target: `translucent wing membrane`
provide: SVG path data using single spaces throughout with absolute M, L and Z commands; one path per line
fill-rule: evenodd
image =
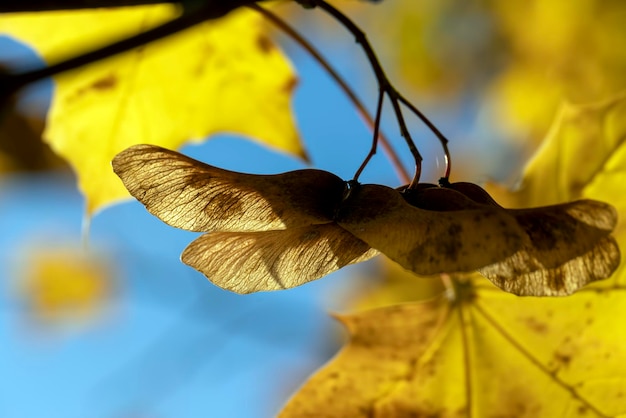
M 329 223 L 280 230 L 256 232 L 216 232 L 203 235 L 191 243 L 184 251 L 181 258 L 183 262 L 200 271 L 215 284 L 225 289 L 240 293 L 245 293 L 292 288 L 322 277 L 347 265 L 366 260 L 376 255 L 377 251 L 371 249 L 368 245 L 334 223 Z
M 336 205 L 341 199 L 345 183 L 338 177 L 322 170 L 300 170 L 274 175 L 255 175 L 229 171 L 205 164 L 176 152 L 152 145 L 136 145 L 121 152 L 113 159 L 113 168 L 131 194 L 153 214 L 171 226 L 193 231 L 261 231 L 331 222 Z
M 530 240 L 513 255 L 499 262 L 479 269 L 480 273 L 504 290 L 520 295 L 551 296 L 568 295 L 590 282 L 607 278 L 617 269 L 620 261 L 619 247 L 614 239 L 610 235 L 617 224 L 617 214 L 614 208 L 606 203 L 590 200 L 581 200 L 557 205 L 525 209 L 502 209 L 516 220 Z M 481 187 L 470 183 L 452 183 L 452 188 L 463 193 L 475 202 L 494 207 L 500 207 Z
M 534 269 L 529 268 L 523 269 L 519 266 L 533 266 L 534 259 L 525 258 L 529 253 L 521 252 L 501 262 L 479 269 L 479 272 L 505 291 L 519 295 L 530 296 L 561 296 L 570 294 L 591 282 L 608 278 L 617 268 L 620 262 L 620 254 L 618 245 L 612 236 L 601 238 L 592 249 L 583 254 L 554 267 L 541 267 Z

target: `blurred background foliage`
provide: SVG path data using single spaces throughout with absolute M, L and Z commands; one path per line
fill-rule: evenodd
M 326 315 L 327 310 L 369 307 L 425 298 L 442 290 L 436 279 L 417 289 L 399 268 L 380 260 L 352 268 L 296 290 L 242 298 L 213 288 L 201 277 L 178 264 L 178 255 L 192 235 L 166 227 L 148 216 L 137 202 L 108 209 L 94 219 L 90 236 L 96 259 L 80 255 L 82 205 L 66 165 L 39 140 L 51 89 L 49 83 L 31 88 L 12 106 L 3 109 L 0 131 L 0 251 L 3 281 L 0 333 L 5 343 L 0 351 L 0 369 L 5 370 L 0 393 L 14 394 L 0 402 L 0 415 L 23 416 L 37 407 L 28 404 L 28 394 L 35 392 L 47 406 L 57 404 L 60 417 L 81 416 L 94 405 L 109 404 L 99 416 L 207 416 L 197 405 L 210 405 L 216 416 L 270 417 L 305 377 L 335 353 L 343 335 Z M 349 1 L 332 2 L 355 20 L 367 35 L 392 81 L 451 138 L 453 180 L 480 181 L 493 179 L 513 185 L 522 166 L 545 136 L 563 100 L 575 103 L 600 100 L 626 89 L 625 2 L 618 0 L 543 1 L 447 0 L 388 0 L 377 3 Z M 295 112 L 313 165 L 350 177 L 369 145 L 367 131 L 354 116 L 353 108 L 309 57 L 274 30 L 301 77 L 296 93 Z M 322 49 L 373 110 L 377 89 L 366 62 L 349 34 L 322 14 L 300 9 L 297 5 L 280 4 L 274 9 Z M 282 171 L 302 167 L 291 159 L 227 136 L 182 151 L 215 165 L 251 172 Z M 34 319 L 37 324 L 82 323 L 60 344 L 34 344 L 15 329 Z M 438 144 L 422 127 L 414 123 L 410 126 L 425 157 L 426 180 L 437 179 Z M 32 51 L 4 39 L 1 64 L 14 71 L 40 61 Z M 393 171 L 379 155 L 364 174 L 367 181 L 396 185 Z M 382 129 L 397 137 L 395 122 L 387 115 Z M 400 137 L 392 141 L 408 163 Z M 50 376 L 34 385 L 33 380 L 43 370 Z M 380 277 L 387 277 L 388 285 L 379 290 Z M 43 232 L 47 240 L 43 247 L 36 244 Z M 72 250 L 58 252 L 69 240 Z M 117 249 L 112 252 L 99 252 L 101 247 Z M 233 399 L 231 393 L 241 393 L 241 399 Z M 210 364 L 202 373 L 199 364 Z
M 83 247 L 70 244 L 64 247 L 54 240 L 28 245 L 27 253 L 20 255 L 24 259 L 17 262 L 25 266 L 20 271 L 21 275 L 18 279 L 17 297 L 22 300 L 25 313 L 32 316 L 32 321 L 42 326 L 50 326 L 56 323 L 62 325 L 71 324 L 75 321 L 83 322 L 98 314 L 100 309 L 114 296 L 115 275 L 109 270 L 114 266 L 113 260 L 106 260 L 104 255 L 97 252 L 90 251 Z
M 623 23 L 626 18 L 626 6 L 620 1 L 585 0 L 569 3 L 556 0 L 500 1 L 423 0 L 418 2 L 408 0 L 397 0 L 384 5 L 387 14 L 383 20 L 371 10 L 382 7 L 353 3 L 355 12 L 372 30 L 365 30 L 397 76 L 417 93 L 438 101 L 455 103 L 464 94 L 479 94 L 491 111 L 492 122 L 510 136 L 520 140 L 520 127 L 536 145 L 552 120 L 557 106 L 564 99 L 574 102 L 586 102 L 599 100 L 625 88 L 626 55 L 623 51 L 624 33 Z

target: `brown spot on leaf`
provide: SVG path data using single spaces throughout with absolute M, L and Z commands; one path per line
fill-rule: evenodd
M 91 88 L 95 90 L 107 90 L 112 89 L 116 86 L 118 81 L 116 76 L 112 74 L 110 74 L 92 83 L 90 87 Z
M 542 406 L 530 393 L 526 392 L 518 386 L 515 391 L 511 391 L 508 395 L 509 396 L 503 395 L 499 404 L 494 404 L 489 414 L 484 416 L 491 418 L 510 418 L 533 417 L 545 416 L 542 413 Z
M 560 366 L 566 367 L 570 365 L 572 358 L 570 355 L 558 352 L 555 352 L 554 357 L 555 362 Z
M 298 79 L 295 77 L 290 77 L 287 81 L 283 86 L 282 91 L 289 94 L 290 93 L 294 90 L 298 83 Z
M 76 90 L 73 96 L 75 100 L 86 94 L 92 92 L 101 92 L 113 90 L 117 86 L 118 80 L 114 74 L 110 74 L 94 81 L 90 84 L 80 88 Z
M 259 35 L 256 40 L 256 44 L 258 48 L 262 53 L 267 54 L 271 52 L 274 48 L 274 44 L 273 43 L 268 37 L 263 35 Z
M 523 319 L 524 323 L 528 327 L 533 331 L 540 334 L 544 334 L 548 332 L 548 326 L 545 322 L 541 321 L 534 317 L 528 317 Z

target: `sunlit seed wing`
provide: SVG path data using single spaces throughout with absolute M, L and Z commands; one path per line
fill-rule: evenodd
M 518 221 L 530 238 L 530 245 L 526 246 L 512 256 L 493 265 L 478 270 L 498 286 L 510 292 L 521 295 L 549 296 L 566 295 L 591 282 L 608 278 L 618 266 L 620 261 L 620 252 L 617 243 L 610 235 L 617 222 L 616 210 L 611 206 L 601 202 L 590 200 L 581 200 L 564 204 L 530 209 L 508 210 Z
M 260 231 L 330 222 L 343 193 L 344 183 L 340 178 L 328 172 L 312 169 L 295 171 L 274 175 L 256 175 L 233 172 L 208 165 L 173 151 L 150 145 L 135 145 L 119 153 L 113 160 L 113 168 L 131 194 L 142 203 L 153 214 L 171 226 L 193 231 Z
M 291 228 L 284 230 L 253 232 L 215 232 L 202 235 L 190 244 L 183 252 L 181 258 L 183 262 L 203 273 L 211 282 L 225 289 L 240 293 L 286 289 L 301 285 L 324 276 L 349 264 L 360 262 L 375 256 L 378 252 L 334 223 L 329 223 Z
M 538 269 L 533 271 L 520 271 L 520 266 L 529 266 L 529 259 L 519 259 L 526 257 L 527 253 L 519 253 L 499 263 L 479 269 L 478 271 L 503 290 L 522 296 L 560 296 L 569 295 L 585 285 L 591 282 L 607 278 L 619 267 L 620 257 L 619 248 L 614 238 L 609 236 L 600 239 L 590 251 L 567 261 L 556 267 Z
M 502 289 L 520 295 L 549 296 L 568 295 L 590 282 L 608 278 L 619 265 L 620 253 L 616 242 L 610 235 L 617 222 L 617 214 L 614 208 L 606 203 L 590 200 L 580 200 L 558 205 L 525 209 L 503 209 L 516 219 L 529 238 L 529 243 L 513 255 L 495 264 L 479 269 L 481 273 Z M 464 194 L 475 202 L 494 207 L 500 207 L 485 190 L 471 183 L 452 183 L 450 187 Z
M 534 260 L 539 267 L 546 268 L 558 267 L 570 260 L 587 253 L 593 249 L 600 240 L 610 235 L 617 222 L 617 213 L 613 207 L 605 203 L 592 200 L 581 200 L 557 205 L 525 209 L 506 209 L 507 212 L 516 218 L 519 224 L 526 232 L 530 239 L 531 246 L 522 249 L 529 260 Z
M 503 209 L 515 218 L 528 235 L 532 246 L 525 250 L 529 259 L 534 259 L 539 267 L 554 267 L 562 265 L 566 261 L 586 253 L 592 249 L 599 240 L 611 234 L 617 223 L 617 211 L 609 204 L 593 200 L 580 200 L 563 204 L 525 209 Z M 489 206 L 500 207 L 485 190 L 472 183 L 453 183 L 448 186 L 460 192 L 477 203 Z
M 425 275 L 447 272 L 471 271 L 507 258 L 529 243 L 525 232 L 520 228 L 515 219 L 500 209 L 488 207 L 473 209 L 441 212 L 420 209 L 407 203 L 398 191 L 379 185 L 363 185 L 353 189 L 349 198 L 345 201 L 337 220 L 338 224 L 350 232 L 404 267 L 416 273 Z

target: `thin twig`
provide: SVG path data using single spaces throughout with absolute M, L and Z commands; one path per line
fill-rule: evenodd
M 416 187 L 419 182 L 421 175 L 422 161 L 422 157 L 414 143 L 407 128 L 397 97 L 397 92 L 390 84 L 386 84 L 389 86 L 388 94 L 393 108 L 394 109 L 402 137 L 404 137 L 411 153 L 415 159 L 415 172 L 412 180 L 407 188 L 412 189 Z
M 372 145 L 369 152 L 364 160 L 353 177 L 353 181 L 357 182 L 360 175 L 370 160 L 376 153 L 377 143 L 379 136 L 380 121 L 381 119 L 383 103 L 385 94 L 381 88 L 379 94 L 376 111 L 374 124 Z
M 447 144 L 448 144 L 448 140 L 432 122 L 416 107 L 404 97 L 398 93 L 398 99 L 414 113 L 435 135 L 439 140 L 442 146 L 444 152 L 445 164 L 446 167 L 444 175 L 444 179 L 449 179 L 451 168 L 451 160 L 449 150 Z
M 421 166 L 422 158 L 410 135 L 403 117 L 400 106 L 400 102 L 408 106 L 435 134 L 441 142 L 445 155 L 446 162 L 445 179 L 450 175 L 450 157 L 447 146 L 447 140 L 421 112 L 400 95 L 390 82 L 385 73 L 374 51 L 362 30 L 344 14 L 334 7 L 323 0 L 301 0 L 300 2 L 307 7 L 319 7 L 325 11 L 339 22 L 350 32 L 354 35 L 356 42 L 360 44 L 366 55 L 372 67 L 380 88 L 386 92 L 392 104 L 397 119 L 401 134 L 405 140 L 414 159 L 416 167 L 415 174 L 409 188 L 413 188 L 418 183 L 421 172 Z
M 260 13 L 287 34 L 312 56 L 325 70 L 343 91 L 358 111 L 368 124 L 372 130 L 376 131 L 378 124 L 371 116 L 364 105 L 353 90 L 335 69 L 331 66 L 329 62 L 312 44 L 292 27 L 273 13 L 255 4 L 247 6 Z M 374 138 L 379 138 L 381 144 L 388 157 L 389 157 L 398 175 L 402 182 L 407 183 L 411 180 L 399 157 L 384 134 L 380 130 L 374 133 Z M 373 153 L 372 150 L 366 159 L 367 162 L 374 155 L 376 141 L 373 141 Z M 366 163 L 355 173 L 355 181 L 366 164 Z
M 394 89 L 389 82 L 379 61 L 364 32 L 345 15 L 337 9 L 323 0 L 313 0 L 313 3 L 325 11 L 339 22 L 349 31 L 353 34 L 357 43 L 361 45 L 372 67 L 380 88 L 388 94 L 396 115 L 402 137 L 404 138 L 414 158 L 416 167 L 416 172 L 420 171 L 422 157 L 414 143 L 407 128 L 402 115 L 399 109 L 397 96 Z

